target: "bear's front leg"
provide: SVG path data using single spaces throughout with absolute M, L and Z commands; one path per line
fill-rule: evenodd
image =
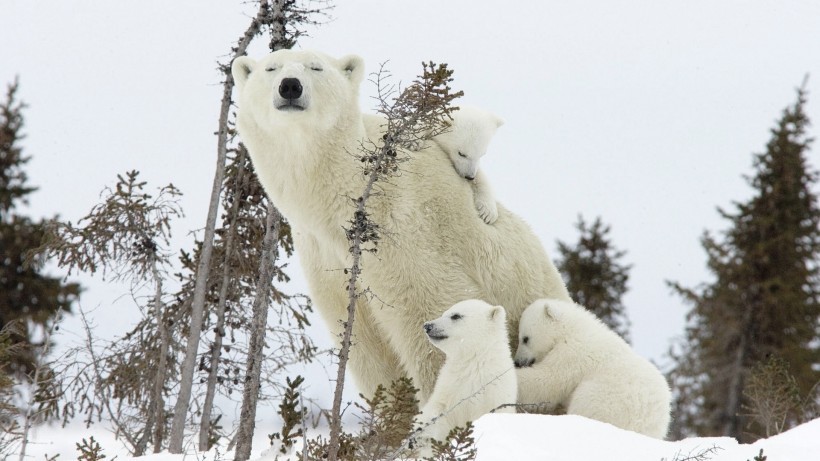
M 348 367 L 358 390 L 369 398 L 373 396 L 378 385 L 389 387 L 391 383 L 404 376 L 398 356 L 394 354 L 382 331 L 377 327 L 371 311 L 371 307 L 364 298 L 360 298 L 357 305 L 353 327 L 352 342 Z M 347 308 L 349 301 L 345 287 L 348 281 L 343 269 L 343 263 L 331 259 L 319 252 L 319 247 L 315 239 L 308 234 L 294 232 L 294 239 L 309 287 L 313 303 L 327 325 L 336 347 L 340 347 L 344 323 L 347 319 Z
M 430 400 L 422 409 L 417 418 L 418 422 L 411 441 L 411 448 L 415 449 L 418 456 L 424 458 L 431 457 L 433 454 L 431 440 L 444 441 L 449 433 L 449 422 L 444 413 L 448 410 L 439 402 Z
M 396 315 L 397 307 L 380 306 L 373 306 L 372 312 L 381 331 L 383 336 L 387 338 L 393 351 L 403 351 L 401 365 L 407 376 L 413 380 L 413 384 L 418 390 L 417 397 L 422 407 L 426 404 L 433 391 L 437 376 L 445 355 L 433 347 L 427 339 L 423 329 L 423 323 L 430 318 L 435 318 L 435 316 L 422 314 L 409 315 L 405 316 Z M 372 303 L 378 303 L 374 299 Z

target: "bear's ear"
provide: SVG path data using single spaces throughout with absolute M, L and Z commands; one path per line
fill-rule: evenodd
M 505 311 L 503 307 L 499 305 L 500 306 L 492 306 L 489 312 L 489 319 L 498 321 L 499 320 L 503 321 L 505 318 Z
M 235 59 L 232 64 L 231 71 L 238 90 L 241 92 L 256 64 L 254 59 L 247 56 L 242 56 Z
M 496 128 L 498 128 L 505 124 L 504 120 L 497 116 L 494 116 L 494 120 L 496 124 Z
M 338 60 L 338 66 L 340 70 L 354 85 L 358 86 L 364 78 L 364 61 L 360 56 L 354 55 L 348 55 Z

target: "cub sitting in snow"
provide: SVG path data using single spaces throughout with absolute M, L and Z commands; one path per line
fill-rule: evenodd
M 446 131 L 431 138 L 449 157 L 458 174 L 471 182 L 474 195 L 474 203 L 480 217 L 488 224 L 494 223 L 498 217 L 498 212 L 494 195 L 485 175 L 479 168 L 479 159 L 486 154 L 488 146 L 497 129 L 504 124 L 503 120 L 491 113 L 476 107 L 468 106 L 460 106 L 452 115 L 451 125 Z
M 596 316 L 579 305 L 565 301 L 542 299 L 531 304 L 522 314 L 519 327 L 519 343 L 515 358 L 519 382 L 518 399 L 519 404 L 544 404 L 550 409 L 562 404 L 568 414 L 578 415 L 609 423 L 618 427 L 661 439 L 666 435 L 670 419 L 670 390 L 665 378 L 654 365 L 634 352 L 624 340 L 600 321 Z
M 421 432 L 416 438 L 421 444 L 423 452 L 427 448 L 424 440 L 430 438 L 443 441 L 452 428 L 465 425 L 469 421 L 473 421 L 504 404 L 516 403 L 517 382 L 514 365 L 508 339 L 505 309 L 501 306 L 493 306 L 481 300 L 467 300 L 455 304 L 439 318 L 424 324 L 424 329 L 431 343 L 445 353 L 446 357 L 429 400 L 423 408 L 419 417 Z M 504 408 L 497 412 L 515 413 L 513 409 Z

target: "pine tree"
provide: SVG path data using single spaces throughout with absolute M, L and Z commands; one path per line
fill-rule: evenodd
M 179 347 L 171 329 L 182 302 L 168 304 L 169 294 L 166 288 L 172 253 L 168 250 L 172 221 L 183 214 L 178 202 L 181 193 L 171 184 L 161 188 L 156 195 L 146 193 L 146 183 L 138 179 L 139 172 L 131 171 L 119 176 L 114 188 L 106 187 L 101 195 L 103 200 L 75 225 L 70 222 L 51 222 L 37 253 L 51 258 L 60 268 L 93 274 L 99 271 L 113 280 L 130 282 L 134 299 L 140 303 L 144 316 L 134 329 L 101 349 L 95 347 L 93 338 L 87 338 L 88 365 L 61 375 L 72 375 L 66 380 L 56 379 L 57 394 L 64 401 L 63 418 L 68 417 L 78 410 L 86 414 L 89 422 L 97 415 L 106 414 L 117 427 L 117 436 L 125 438 L 136 456 L 144 455 L 150 440 L 155 452 L 159 451 L 165 438 L 166 414 L 165 402 L 176 367 L 174 349 Z M 60 361 L 57 367 L 61 369 L 70 368 L 86 360 Z M 65 395 L 69 392 L 84 396 L 71 398 Z M 151 293 L 144 296 L 140 293 L 140 287 Z M 53 406 L 50 411 L 57 413 L 60 406 Z M 90 329 L 81 310 L 86 329 Z
M 22 381 L 33 370 L 36 356 L 40 347 L 38 338 L 43 330 L 47 329 L 60 311 L 69 312 L 80 291 L 79 285 L 72 283 L 64 283 L 58 278 L 50 277 L 42 273 L 44 260 L 26 261 L 28 251 L 39 246 L 45 227 L 45 221 L 34 221 L 18 213 L 19 206 L 27 204 L 27 197 L 37 189 L 27 185 L 27 176 L 23 168 L 31 157 L 24 156 L 20 144 L 24 122 L 23 109 L 27 106 L 16 99 L 18 85 L 17 80 L 8 86 L 6 100 L 0 104 L 0 329 L 11 323 L 18 322 L 20 327 L 10 330 L 10 343 L 25 346 L 14 349 L 15 355 L 0 365 L 0 371 Z
M 744 394 L 751 370 L 772 355 L 785 360 L 801 394 L 805 396 L 820 379 L 820 348 L 817 343 L 818 323 L 820 319 L 820 227 L 820 211 L 814 191 L 818 176 L 806 163 L 811 140 L 806 133 L 809 121 L 804 111 L 806 91 L 801 87 L 795 105 L 786 108 L 771 135 L 765 152 L 754 156 L 755 175 L 746 179 L 755 192 L 747 203 L 735 203 L 733 212 L 718 210 L 731 225 L 720 241 L 706 232 L 702 240 L 714 281 L 691 290 L 672 283 L 673 288 L 691 304 L 684 344 L 672 356 L 676 363 L 670 377 L 675 385 L 678 434 L 727 435 L 746 441 L 765 433 L 765 429 L 740 410 L 750 405 Z M 797 423 L 794 417 L 785 424 L 786 428 Z
M 626 252 L 615 248 L 609 238 L 610 226 L 605 225 L 599 216 L 590 227 L 580 215 L 576 227 L 580 234 L 579 240 L 574 246 L 558 241 L 559 258 L 555 264 L 564 278 L 571 298 L 599 317 L 602 321 L 629 342 L 629 321 L 621 299 L 628 289 L 627 285 L 631 265 L 625 265 L 621 261 Z

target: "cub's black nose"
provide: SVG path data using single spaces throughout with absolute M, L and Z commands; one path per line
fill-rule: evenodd
M 300 82 L 297 78 L 284 78 L 281 82 L 278 90 L 281 97 L 287 99 L 296 99 L 300 97 L 302 93 L 303 88 Z
M 516 368 L 522 368 L 529 367 L 533 365 L 535 361 L 536 360 L 531 358 L 529 359 L 520 360 L 516 360 L 515 359 L 514 364 Z
M 429 323 L 425 323 L 424 325 L 424 329 L 426 333 L 428 333 L 433 329 L 433 325 Z

